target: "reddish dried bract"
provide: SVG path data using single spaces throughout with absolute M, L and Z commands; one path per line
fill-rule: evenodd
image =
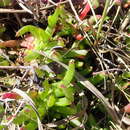
M 80 15 L 80 19 L 83 20 L 87 15 L 90 10 L 90 5 L 87 3 L 85 6 L 85 7 L 81 13 Z
M 103 16 L 100 15 L 96 15 L 97 19 L 99 19 Z
M 6 47 L 13 48 L 18 47 L 21 41 L 22 40 L 7 40 L 9 41 L 0 42 L 0 47 Z
M 75 36 L 76 40 L 83 40 L 85 38 L 80 34 L 79 34 Z
M 86 57 L 84 56 L 77 56 L 77 58 L 84 59 Z
M 26 128 L 22 127 L 18 130 L 26 130 Z
M 29 109 L 25 109 L 24 112 L 27 113 L 32 111 Z
M 60 87 L 62 88 L 66 88 L 66 86 L 62 84 L 61 85 Z
M 16 93 L 10 92 L 6 92 L 8 93 L 4 93 L 2 96 L 2 99 L 19 99 L 21 97 Z
M 130 6 L 130 1 L 126 2 L 128 3 L 125 3 L 123 7 L 125 8 L 129 8 Z
M 130 103 L 128 104 L 124 107 L 124 112 L 129 113 L 130 113 Z
M 17 117 L 15 116 L 9 116 L 7 119 L 8 121 L 11 120 L 11 119 Z
M 35 46 L 34 43 L 35 38 L 33 36 L 29 35 L 28 35 L 24 38 L 26 39 L 22 41 L 20 45 L 23 47 L 28 48 L 26 49 L 32 50 L 34 47 Z
M 121 4 L 121 0 L 114 0 L 116 5 L 120 5 Z

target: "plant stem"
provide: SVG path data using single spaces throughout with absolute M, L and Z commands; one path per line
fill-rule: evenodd
M 104 21 L 106 16 L 108 7 L 109 7 L 110 1 L 111 0 L 106 0 L 105 6 L 101 20 L 101 21 L 98 28 L 97 36 L 96 37 L 98 41 L 100 34 L 102 27 Z

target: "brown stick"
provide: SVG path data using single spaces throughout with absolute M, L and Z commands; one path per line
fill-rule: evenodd
M 19 46 L 21 41 L 22 40 L 7 40 L 9 41 L 0 42 L 0 47 L 7 47 L 14 48 Z
M 29 13 L 25 10 L 24 10 L 10 9 L 0 8 L 0 13 Z M 40 11 L 52 8 L 56 6 L 57 5 L 51 5 L 44 7 L 40 8 Z M 65 1 L 57 3 L 60 5 L 60 4 L 64 4 L 68 3 L 68 1 Z
M 0 66 L 0 69 L 32 69 L 32 67 L 30 66 Z
M 0 8 L 0 13 L 27 13 L 27 11 L 23 10 L 8 9 Z

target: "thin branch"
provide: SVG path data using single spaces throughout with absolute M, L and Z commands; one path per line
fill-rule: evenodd
M 27 11 L 26 10 L 22 10 L 10 9 L 0 8 L 0 13 L 27 13 Z
M 98 21 L 94 10 L 92 4 L 90 0 L 87 0 L 90 7 L 93 15 L 96 22 L 97 24 Z
M 120 28 L 120 31 L 123 31 L 127 25 L 130 21 L 130 9 L 129 9 L 125 19 L 122 24 Z
M 68 0 L 69 3 L 73 12 L 74 12 L 76 19 L 79 23 L 80 24 L 82 22 L 79 17 L 75 9 L 71 0 Z
M 124 70 L 125 69 L 112 68 L 113 69 L 102 70 L 104 71 L 93 72 L 93 75 L 96 75 L 102 73 L 108 73 L 109 70 L 109 72 L 114 71 L 119 71 L 123 72 Z
M 0 66 L 0 69 L 32 69 L 32 66 Z
M 103 13 L 100 24 L 99 25 L 97 35 L 97 41 L 99 39 L 101 28 L 102 30 L 102 26 L 106 16 L 107 12 L 110 2 L 110 0 L 106 0 L 106 1 Z
M 16 117 L 16 114 L 17 116 L 19 112 L 23 105 L 24 103 L 25 105 L 25 101 L 22 101 L 18 107 L 16 111 L 12 116 L 12 117 L 7 123 L 3 123 L 3 125 L 5 125 L 9 126 L 13 121 Z
M 28 13 L 28 11 L 24 10 L 20 9 L 22 10 L 14 9 L 10 9 L 0 8 L 0 13 Z M 50 6 L 42 7 L 41 6 L 40 11 L 52 8 L 56 6 L 56 5 L 48 5 Z M 67 1 L 61 2 L 58 3 L 59 6 L 60 5 L 68 3 L 68 0 Z
M 51 5 L 44 7 L 40 8 L 41 11 L 44 10 L 52 8 L 56 6 L 57 5 Z M 68 3 L 68 0 L 62 2 L 58 2 L 58 5 L 60 5 Z

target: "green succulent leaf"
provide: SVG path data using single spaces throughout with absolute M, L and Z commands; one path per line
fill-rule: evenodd
M 48 25 L 50 28 L 54 28 L 58 20 L 59 15 L 62 13 L 62 7 L 58 6 L 60 7 L 57 7 L 53 15 L 50 15 L 48 18 Z
M 104 74 L 98 74 L 94 76 L 89 79 L 94 85 L 101 83 L 105 80 L 103 79 L 106 79 L 108 77 Z
M 73 89 L 74 90 L 73 88 L 69 86 L 74 76 L 75 70 L 75 65 L 74 60 L 70 60 L 68 69 L 66 73 L 64 78 L 62 78 L 64 79 L 60 81 L 58 85 L 59 87 L 59 89 L 60 87 L 66 97 L 70 100 L 73 101 L 74 97 L 73 99 L 74 93 Z
M 54 95 L 52 95 L 54 94 L 50 95 L 48 101 L 47 100 L 47 105 L 48 107 L 52 107 L 55 103 L 56 100 Z
M 34 121 L 30 121 L 25 127 L 25 129 L 30 130 L 35 130 L 37 127 L 37 123 Z
M 0 0 L 0 7 L 10 6 L 9 5 L 13 2 L 10 0 Z
M 71 104 L 71 102 L 72 101 L 68 100 L 69 99 L 65 97 L 63 98 L 59 98 L 55 104 L 57 106 L 67 106 Z
M 66 115 L 70 115 L 78 113 L 77 112 L 77 110 L 74 106 L 73 108 L 65 106 L 66 107 L 60 106 L 54 106 L 53 109 L 54 110 L 59 113 Z
M 28 25 L 23 27 L 17 32 L 16 36 L 20 36 L 24 35 L 24 34 L 29 32 L 30 33 L 38 40 L 35 41 L 40 42 L 44 42 L 48 41 L 49 37 L 50 38 L 48 34 L 42 29 L 38 27 L 36 27 L 32 25 Z
M 75 65 L 74 60 L 70 60 L 68 69 L 66 73 L 64 78 L 63 79 L 60 83 L 61 86 L 63 83 L 64 86 L 68 86 L 71 82 L 74 76 L 75 72 Z
M 55 87 L 54 92 L 56 97 L 61 97 L 65 96 L 65 95 L 61 88 L 60 88 L 56 86 L 55 85 L 56 89 Z
M 65 55 L 66 58 L 71 57 L 75 57 L 86 56 L 88 52 L 87 50 L 73 50 L 69 52 L 68 51 L 67 55 Z
M 0 62 L 0 66 L 8 66 L 9 64 L 10 63 L 6 60 L 2 60 L 4 61 Z
M 58 21 L 59 16 L 62 12 L 62 7 L 58 6 L 60 7 L 57 7 L 53 15 L 50 15 L 48 18 L 48 25 L 45 31 L 50 37 L 52 36 L 55 30 L 55 27 Z
M 130 72 L 124 72 L 122 75 L 122 76 L 125 80 L 125 78 L 130 78 Z

